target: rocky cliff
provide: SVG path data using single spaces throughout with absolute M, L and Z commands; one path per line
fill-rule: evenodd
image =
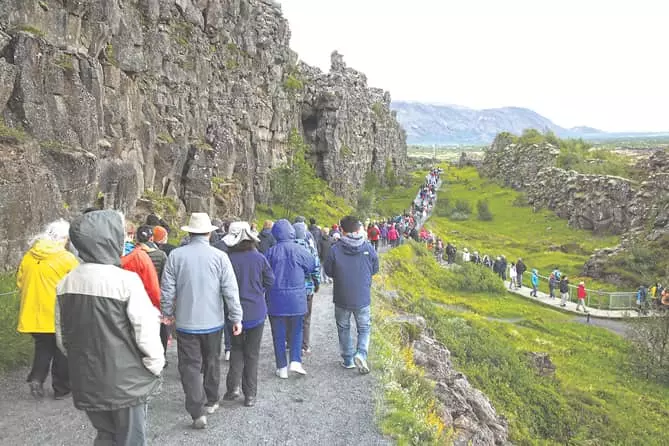
M 286 161 L 289 134 L 296 128 L 313 150 L 309 154 L 318 172 L 341 196 L 360 186 L 367 171 L 374 170 L 381 179 L 388 162 L 398 172 L 404 168 L 406 157 L 405 136 L 389 107 L 389 94 L 367 86 L 366 76 L 346 67 L 340 55 L 334 53 L 331 72 L 325 74 L 298 62 L 297 56 L 289 47 L 290 31 L 278 4 L 271 0 L 0 0 L 0 259 L 5 266 L 14 264 L 24 247 L 26 238 L 49 220 L 76 212 L 97 201 L 132 214 L 141 196 L 168 197 L 184 211 L 205 211 L 227 217 L 251 217 L 257 203 L 266 203 L 270 194 L 270 170 Z

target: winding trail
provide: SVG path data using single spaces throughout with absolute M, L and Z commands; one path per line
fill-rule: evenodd
M 208 417 L 209 424 L 205 431 L 195 431 L 190 428 L 190 419 L 184 408 L 184 397 L 176 366 L 176 344 L 168 349 L 169 366 L 164 373 L 163 391 L 149 404 L 148 441 L 149 445 L 301 445 L 319 444 L 324 445 L 391 445 L 391 441 L 383 437 L 376 428 L 374 394 L 376 384 L 373 373 L 362 376 L 355 370 L 345 370 L 339 365 L 340 361 L 331 285 L 324 285 L 314 299 L 312 319 L 312 354 L 303 359 L 308 375 L 304 377 L 293 375 L 287 380 L 281 380 L 274 376 L 275 367 L 269 322 L 265 326 L 259 370 L 259 385 L 257 405 L 253 408 L 244 408 L 241 400 L 232 403 L 222 402 L 219 411 Z M 53 401 L 49 381 L 44 385 L 49 392 L 43 401 L 36 401 L 30 396 L 25 379 L 29 370 L 23 368 L 0 379 L 0 445 L 72 446 L 92 444 L 95 432 L 84 413 L 74 408 L 71 398 L 60 401 Z M 228 366 L 224 361 L 222 369 L 221 397 L 225 391 L 225 378 Z

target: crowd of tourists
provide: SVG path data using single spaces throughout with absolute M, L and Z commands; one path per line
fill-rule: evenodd
M 44 384 L 50 371 L 55 400 L 72 396 L 75 407 L 86 412 L 97 433 L 96 444 L 146 445 L 147 400 L 159 390 L 171 336 L 177 342 L 177 366 L 185 397 L 185 407 L 196 430 L 207 427 L 207 416 L 219 410 L 221 359 L 230 360 L 222 400 L 234 401 L 243 398 L 244 406 L 254 407 L 258 391 L 258 366 L 265 320 L 269 319 L 273 342 L 277 378 L 307 374 L 301 358 L 311 353 L 310 335 L 312 303 L 322 284 L 333 284 L 333 298 L 342 367 L 369 374 L 367 359 L 371 328 L 371 277 L 379 271 L 377 249 L 399 245 L 407 238 L 419 239 L 420 226 L 435 203 L 440 171 L 432 169 L 407 212 L 394 218 L 363 222 L 349 215 L 330 227 L 320 228 L 312 218 L 308 227 L 304 217 L 265 222 L 259 232 L 249 222 L 212 220 L 206 213 L 193 213 L 182 231 L 187 234 L 176 247 L 167 240 L 172 228 L 153 213 L 138 228 L 117 211 L 89 209 L 70 223 L 62 219 L 52 223 L 32 241 L 18 268 L 17 283 L 21 296 L 18 331 L 34 337 L 34 360 L 27 380 L 31 394 L 37 399 L 45 398 Z M 352 334 L 351 318 L 356 323 L 357 341 Z

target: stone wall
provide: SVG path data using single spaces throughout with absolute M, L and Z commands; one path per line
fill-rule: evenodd
M 285 161 L 289 134 L 297 128 L 312 147 L 311 156 L 320 175 L 342 196 L 361 185 L 367 171 L 374 170 L 382 179 L 388 159 L 398 173 L 406 166 L 406 139 L 389 108 L 389 94 L 367 87 L 365 76 L 346 67 L 340 55 L 333 54 L 333 69 L 327 75 L 298 62 L 298 57 L 289 47 L 290 30 L 278 4 L 271 0 L 59 0 L 42 1 L 0 0 L 0 137 L 4 136 L 0 156 L 8 161 L 0 165 L 0 241 L 0 262 L 10 268 L 20 251 L 16 246 L 53 218 L 71 215 L 104 195 L 106 204 L 131 214 L 144 190 L 175 199 L 184 211 L 205 211 L 225 217 L 251 217 L 257 203 L 267 203 L 270 193 L 269 172 Z M 30 216 L 18 218 L 8 210 L 29 207 Z M 21 183 L 34 184 L 35 189 L 19 187 Z

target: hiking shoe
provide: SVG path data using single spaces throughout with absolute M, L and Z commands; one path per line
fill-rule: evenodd
M 239 398 L 241 394 L 239 390 L 236 389 L 230 392 L 226 392 L 222 398 L 226 401 L 233 401 Z
M 36 399 L 42 399 L 44 396 L 44 391 L 43 384 L 39 382 L 35 381 L 31 381 L 29 384 L 30 390 L 31 395 Z
M 197 430 L 205 429 L 207 425 L 207 420 L 206 416 L 203 415 L 193 420 L 192 427 L 194 429 L 199 429 Z
M 307 373 L 300 362 L 291 362 L 289 368 L 290 372 L 295 372 L 302 375 L 306 375 Z
M 220 407 L 218 403 L 216 403 L 209 405 L 210 404 L 205 405 L 205 411 L 208 413 L 206 414 L 211 414 L 215 413 L 218 409 Z
M 287 366 L 276 370 L 276 374 L 279 378 L 283 379 L 287 379 L 288 377 L 288 370 Z
M 249 397 L 245 397 L 244 406 L 247 407 L 254 407 L 256 403 L 256 397 L 252 396 L 247 396 Z
M 355 369 L 356 367 L 355 363 L 351 360 L 352 361 L 343 361 L 341 362 L 341 366 L 346 369 Z
M 312 353 L 312 350 L 308 347 L 302 349 L 302 355 L 304 356 L 308 355 Z
M 71 397 L 71 392 L 54 392 L 54 399 L 57 400 L 62 400 L 67 399 L 70 395 Z
M 226 351 L 225 354 L 225 361 L 230 361 L 230 355 L 231 355 L 230 351 Z
M 354 362 L 356 366 L 361 374 L 368 374 L 370 371 L 367 362 L 363 357 L 359 355 L 355 355 L 354 360 Z

